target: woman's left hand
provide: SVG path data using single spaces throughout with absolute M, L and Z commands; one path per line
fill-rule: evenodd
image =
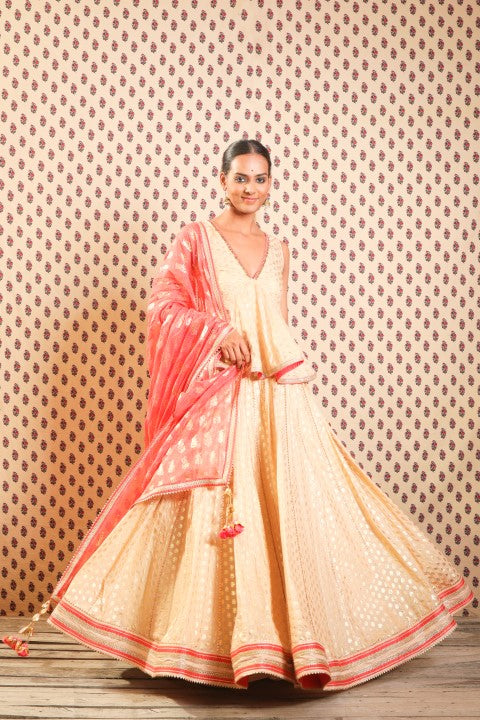
M 251 349 L 248 340 L 244 337 L 236 330 L 232 330 L 224 340 L 220 346 L 223 361 L 230 364 L 236 364 L 240 370 L 251 362 Z

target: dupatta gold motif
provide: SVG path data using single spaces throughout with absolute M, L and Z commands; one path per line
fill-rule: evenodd
M 191 223 L 183 228 L 175 238 L 153 283 L 147 310 L 147 364 L 150 377 L 148 404 L 144 427 L 145 450 L 114 492 L 96 519 L 55 587 L 51 598 L 58 601 L 64 594 L 73 577 L 132 505 L 162 494 L 190 490 L 196 487 L 227 484 L 230 472 L 235 418 L 235 405 L 241 372 L 236 366 L 226 366 L 221 362 L 219 345 L 231 330 L 216 279 L 208 237 L 202 223 Z

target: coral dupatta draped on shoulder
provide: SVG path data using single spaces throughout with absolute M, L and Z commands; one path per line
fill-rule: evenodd
M 226 366 L 220 362 L 219 344 L 233 328 L 228 321 L 215 275 L 208 237 L 202 223 L 192 223 L 182 229 L 173 241 L 158 275 L 154 278 L 147 311 L 147 361 L 150 378 L 148 405 L 144 428 L 145 450 L 107 502 L 80 545 L 52 593 L 52 600 L 60 601 L 74 576 L 119 521 L 134 504 L 161 494 L 189 490 L 199 486 L 227 484 L 230 470 L 235 418 L 235 405 L 241 372 L 236 366 Z

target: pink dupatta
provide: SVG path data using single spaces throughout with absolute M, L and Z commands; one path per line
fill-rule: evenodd
M 226 366 L 220 362 L 219 344 L 233 328 L 229 323 L 215 275 L 207 233 L 202 223 L 193 223 L 184 227 L 175 238 L 153 283 L 147 311 L 147 362 L 150 378 L 148 404 L 144 428 L 145 450 L 113 493 L 87 533 L 53 591 L 51 599 L 57 602 L 61 599 L 74 576 L 119 521 L 134 504 L 162 494 L 189 490 L 201 486 L 226 485 L 229 479 L 236 414 L 235 409 L 241 371 L 235 366 Z

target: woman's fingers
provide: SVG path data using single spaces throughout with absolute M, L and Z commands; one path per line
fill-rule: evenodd
M 238 365 L 240 367 L 247 362 L 246 361 L 244 355 L 239 345 L 231 345 L 223 349 L 223 353 L 224 359 L 227 362 Z
M 222 355 L 225 362 L 235 363 L 240 368 L 247 364 L 248 365 L 251 360 L 251 352 L 250 345 L 247 339 L 243 337 L 236 331 L 232 331 L 221 346 Z
M 251 359 L 251 354 L 249 344 L 244 340 L 242 340 L 240 344 L 240 350 L 244 359 L 244 360 L 247 365 L 250 363 Z
M 233 363 L 236 362 L 235 351 L 234 353 L 233 346 L 229 345 L 225 345 L 221 347 L 221 348 L 224 361 Z
M 243 355 L 240 348 L 240 344 L 233 346 L 233 349 L 235 357 L 235 361 L 237 365 L 237 367 L 241 368 L 244 364 L 244 360 Z

